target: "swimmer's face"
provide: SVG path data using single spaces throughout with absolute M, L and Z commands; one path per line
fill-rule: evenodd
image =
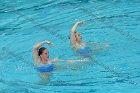
M 76 37 L 76 41 L 80 42 L 82 39 L 82 35 L 81 37 L 80 33 L 76 32 L 75 37 Z
M 41 55 L 41 57 L 47 60 L 49 57 L 49 53 L 47 49 L 45 49 Z

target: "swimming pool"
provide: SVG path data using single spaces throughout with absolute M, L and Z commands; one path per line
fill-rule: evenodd
M 140 5 L 140 1 L 138 0 L 129 1 L 127 0 L 61 0 L 17 0 L 13 2 L 13 0 L 0 0 L 0 42 L 0 93 L 63 93 L 117 93 L 136 93 L 140 92 L 140 60 L 139 62 L 140 54 L 140 10 L 139 12 Z M 39 74 L 33 67 L 32 52 L 32 46 L 36 43 L 41 41 L 47 39 L 53 42 L 56 45 L 52 47 L 45 46 L 50 50 L 51 59 L 57 56 L 61 58 L 66 59 L 74 55 L 72 53 L 69 49 L 69 42 L 68 38 L 69 32 L 74 23 L 83 20 L 88 21 L 77 29 L 83 35 L 84 41 L 88 42 L 93 40 L 97 42 L 110 42 L 111 44 L 109 48 L 105 51 L 98 53 L 93 56 L 92 62 L 84 63 L 56 63 L 55 65 L 66 67 L 68 69 L 64 69 L 53 71 L 51 76 L 50 81 L 47 85 L 42 85 L 38 84 L 40 79 Z

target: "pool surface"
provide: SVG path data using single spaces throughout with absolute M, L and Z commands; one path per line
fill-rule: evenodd
M 13 0 L 0 0 L 0 93 L 139 93 L 140 91 L 140 0 Z M 65 67 L 65 69 L 54 70 L 52 74 L 48 83 L 44 85 L 39 83 L 40 81 L 39 72 L 34 69 L 32 55 L 32 46 L 37 43 L 47 39 L 53 42 L 54 46 L 50 47 L 46 45 L 44 45 L 50 52 L 50 58 L 58 57 L 62 59 L 66 59 L 73 58 L 74 54 L 69 46 L 69 38 L 68 40 L 69 33 L 74 23 L 85 19 L 86 23 L 79 26 L 77 30 L 80 32 L 85 42 L 93 41 L 98 42 L 109 42 L 110 46 L 104 50 L 97 53 L 91 56 L 91 61 L 82 63 L 74 62 L 76 63 L 66 63 L 62 62 L 53 64 L 56 66 Z

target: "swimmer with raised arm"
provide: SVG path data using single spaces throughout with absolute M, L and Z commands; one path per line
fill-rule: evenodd
M 85 23 L 85 21 L 79 21 L 81 22 L 76 22 L 72 28 L 70 34 L 70 45 L 72 49 L 76 51 L 82 55 L 87 55 L 88 54 L 93 50 L 95 49 L 89 49 L 91 48 L 87 47 L 87 44 L 97 44 L 97 42 L 92 42 L 86 43 L 82 41 L 82 37 L 79 32 L 76 32 L 77 27 L 81 24 Z
M 52 45 L 52 42 L 51 42 L 47 40 L 46 40 L 38 44 L 36 44 L 33 48 L 33 56 L 35 64 L 35 67 L 41 67 L 45 65 L 47 65 L 45 66 L 49 65 L 54 62 L 83 62 L 88 60 L 62 60 L 57 58 L 51 59 L 49 59 L 49 51 L 44 47 L 40 47 L 45 44 Z M 42 68 L 42 72 L 44 72 L 45 72 L 45 68 L 44 71 L 43 70 Z M 46 71 L 47 73 L 47 70 Z
M 33 52 L 32 50 L 33 54 L 35 69 L 36 67 L 37 71 L 41 72 L 40 75 L 42 79 L 41 82 L 45 83 L 46 84 L 47 84 L 49 80 L 49 76 L 51 76 L 51 72 L 55 69 L 53 64 L 51 63 L 56 62 L 82 62 L 89 61 L 85 59 L 83 60 L 62 60 L 57 58 L 51 59 L 49 59 L 49 53 L 48 49 L 44 48 L 46 47 L 40 47 L 45 44 L 52 45 L 52 42 L 51 42 L 47 40 L 46 40 L 42 42 L 37 44 L 33 47 Z

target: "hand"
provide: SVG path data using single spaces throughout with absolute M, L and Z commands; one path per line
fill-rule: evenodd
M 84 59 L 79 60 L 79 62 L 86 62 L 90 60 L 88 58 L 84 58 Z
M 76 23 L 79 24 L 77 25 L 85 23 L 85 21 L 81 21 Z
M 84 61 L 89 61 L 89 59 L 88 58 L 84 58 L 83 61 L 86 62 Z
M 44 41 L 49 45 L 53 45 L 53 43 L 47 40 Z

